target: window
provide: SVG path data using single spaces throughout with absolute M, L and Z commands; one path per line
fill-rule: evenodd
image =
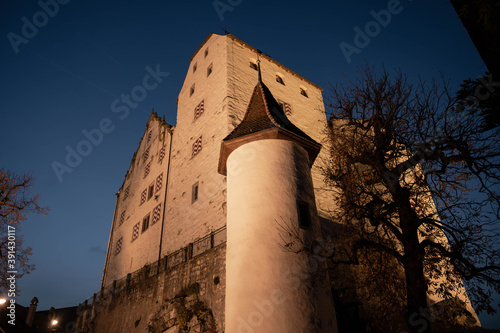
M 199 152 L 202 148 L 202 136 L 201 136 L 193 143 L 192 148 L 192 157 L 199 153 Z
M 143 190 L 141 194 L 140 205 L 141 205 L 146 201 L 147 193 L 147 189 Z
M 204 100 L 202 100 L 199 104 L 194 110 L 194 120 L 196 120 L 204 111 Z
M 199 184 L 197 181 L 192 187 L 192 203 L 196 202 L 198 200 L 199 192 Z
M 195 84 L 193 84 L 190 89 L 190 96 L 192 96 L 195 90 Z
M 206 58 L 208 56 L 209 50 L 208 48 L 207 48 L 204 53 L 204 57 Z
M 207 78 L 212 72 L 213 64 L 210 64 L 207 69 Z
M 258 67 L 256 63 L 252 61 L 250 61 L 250 67 L 255 70 L 258 70 Z
M 156 191 L 154 192 L 158 192 L 161 188 L 162 187 L 163 173 L 161 173 L 158 177 L 157 175 L 156 182 Z
M 165 153 L 166 147 L 164 146 L 160 149 L 159 156 L 159 162 L 161 163 L 165 155 Z
M 298 212 L 299 224 L 300 228 L 306 229 L 310 229 L 311 225 L 311 221 L 309 205 L 307 202 L 303 201 L 297 201 Z
M 159 221 L 161 214 L 161 203 L 155 207 L 153 211 L 153 215 L 151 223 L 152 225 Z
M 127 187 L 124 192 L 124 199 L 126 199 L 129 195 L 130 189 L 130 185 L 128 186 Z
M 285 84 L 282 77 L 281 76 L 277 74 L 276 77 L 276 81 L 281 84 L 284 85 L 285 85 Z
M 290 116 L 292 113 L 291 105 L 283 101 L 279 100 L 278 101 L 278 102 L 282 109 L 285 114 L 285 115 Z
M 151 160 L 146 166 L 144 172 L 144 177 L 148 176 L 149 172 L 150 172 L 151 162 Z
M 150 200 L 153 195 L 154 191 L 154 183 L 153 183 L 148 187 L 148 191 L 147 200 Z
M 308 95 L 305 89 L 301 88 L 300 89 L 300 94 L 308 98 Z
M 119 238 L 121 239 L 118 239 L 115 245 L 115 255 L 117 255 L 121 252 L 123 240 L 123 237 Z
M 134 225 L 132 233 L 132 240 L 131 240 L 132 242 L 138 238 L 139 234 L 140 222 L 138 222 Z
M 121 213 L 119 221 L 119 225 L 122 225 L 125 219 L 125 215 L 126 211 L 125 210 Z
M 142 227 L 142 233 L 146 231 L 149 227 L 150 218 L 150 214 L 148 212 L 148 215 L 143 218 Z
M 195 63 L 193 67 L 193 73 L 196 72 L 197 68 L 197 63 Z

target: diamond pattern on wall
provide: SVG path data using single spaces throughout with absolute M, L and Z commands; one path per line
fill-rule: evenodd
M 145 177 L 149 174 L 151 165 L 151 160 L 145 167 L 144 173 L 144 177 Z
M 149 156 L 149 154 L 150 148 L 149 148 L 144 152 L 143 157 L 144 161 L 146 161 Z
M 202 136 L 201 136 L 193 143 L 192 148 L 192 156 L 195 156 L 202 148 Z
M 140 223 L 141 222 L 139 222 L 135 224 L 133 228 L 132 237 L 132 242 L 136 239 L 137 239 L 139 235 Z
M 159 221 L 161 213 L 161 203 L 154 208 L 153 213 L 152 220 L 152 224 L 157 223 L 155 222 Z
M 161 173 L 156 179 L 156 192 L 158 192 L 161 188 L 162 187 L 163 173 Z
M 122 237 L 116 242 L 115 249 L 115 255 L 119 254 L 121 251 L 123 239 L 123 237 Z
M 166 147 L 164 146 L 160 149 L 159 156 L 159 162 L 161 162 L 165 155 L 165 151 Z
M 291 105 L 287 103 L 284 103 L 284 111 L 287 116 L 291 115 L 292 113 Z
M 127 187 L 124 192 L 124 199 L 126 199 L 129 195 L 130 189 L 130 185 L 128 186 Z
M 194 113 L 194 120 L 196 120 L 204 111 L 204 100 L 202 100 L 199 105 L 195 108 Z
M 145 189 L 141 194 L 141 199 L 140 204 L 142 204 L 146 201 L 147 193 L 147 189 Z
M 151 139 L 152 135 L 152 131 L 151 130 L 148 134 L 147 141 L 148 143 Z
M 125 209 L 121 214 L 120 216 L 119 225 L 122 225 L 125 219 Z

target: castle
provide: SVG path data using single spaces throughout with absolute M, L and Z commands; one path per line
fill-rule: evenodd
M 327 157 L 328 128 L 321 88 L 231 34 L 219 35 L 211 33 L 194 53 L 177 101 L 178 109 L 176 126 L 169 125 L 153 111 L 117 196 L 100 290 L 93 298 L 92 305 L 86 303 L 76 326 L 84 330 L 89 320 L 95 332 L 174 332 L 191 330 L 201 332 L 337 332 L 335 309 L 326 274 L 317 269 L 308 269 L 308 256 L 284 250 L 279 226 L 293 229 L 300 238 L 308 242 L 321 236 L 320 221 L 329 221 L 329 213 L 335 205 L 330 198 L 320 170 Z

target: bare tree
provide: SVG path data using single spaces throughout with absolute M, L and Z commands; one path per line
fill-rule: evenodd
M 34 269 L 35 265 L 29 264 L 29 258 L 32 253 L 30 247 L 23 247 L 23 238 L 20 232 L 19 226 L 21 222 L 26 220 L 29 214 L 47 214 L 48 208 L 39 206 L 40 197 L 38 194 L 32 195 L 31 191 L 34 181 L 32 174 L 26 174 L 21 177 L 8 170 L 0 169 L 0 226 L 2 231 L 0 235 L 0 295 L 6 296 L 13 293 L 17 294 L 19 290 L 16 285 L 15 292 L 10 287 L 10 280 L 7 279 L 13 275 L 17 280 Z
M 338 210 L 334 212 L 334 220 L 345 227 L 342 239 L 328 255 L 334 262 L 345 264 L 370 264 L 372 258 L 390 258 L 404 271 L 406 314 L 410 329 L 419 332 L 431 332 L 430 318 L 425 312 L 428 307 L 428 294 L 451 300 L 463 290 L 463 279 L 477 312 L 493 313 L 491 291 L 500 292 L 500 272 L 498 248 L 498 236 L 500 164 L 500 141 L 498 129 L 484 130 L 479 113 L 459 112 L 444 80 L 442 84 L 420 82 L 413 84 L 398 70 L 392 77 L 384 68 L 379 75 L 368 65 L 359 71 L 358 79 L 331 87 L 327 105 L 331 118 L 331 151 L 329 165 L 324 171 L 326 182 L 334 188 L 333 195 L 338 203 Z M 367 268 L 368 280 L 383 281 L 388 270 L 376 270 L 373 263 Z M 387 285 L 386 291 L 396 290 Z

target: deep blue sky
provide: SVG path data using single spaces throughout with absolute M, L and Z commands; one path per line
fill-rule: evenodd
M 33 296 L 38 296 L 40 309 L 76 305 L 98 290 L 100 282 L 116 194 L 153 108 L 172 125 L 176 123 L 176 100 L 189 64 L 190 57 L 210 32 L 222 34 L 224 29 L 324 88 L 347 77 L 352 79 L 357 67 L 367 62 L 374 65 L 384 64 L 389 69 L 399 67 L 413 79 L 430 79 L 444 73 L 456 88 L 464 78 L 481 76 L 486 69 L 449 1 L 401 1 L 398 14 L 393 14 L 389 23 L 348 63 L 339 46 L 343 42 L 354 45 L 355 26 L 362 28 L 373 19 L 369 11 L 387 9 L 388 1 L 292 1 L 232 0 L 232 11 L 226 11 L 221 20 L 211 1 L 114 1 L 72 0 L 59 7 L 59 11 L 44 24 L 15 52 L 7 36 L 11 32 L 22 36 L 23 17 L 30 22 L 40 18 L 40 5 L 34 1 L 10 0 L 0 3 L 0 54 L 1 100 L 0 166 L 19 173 L 33 172 L 37 180 L 34 190 L 42 195 L 44 204 L 52 208 L 48 216 L 30 218 L 22 227 L 25 243 L 33 248 L 32 262 L 37 266 L 35 271 L 18 282 L 22 292 L 17 302 L 27 305 Z M 84 137 L 81 131 L 95 129 L 103 118 L 110 118 L 115 127 L 71 173 L 65 173 L 60 183 L 51 166 L 54 161 L 64 163 L 67 146 L 74 148 Z M 114 100 L 142 83 L 146 66 L 155 67 L 159 64 L 161 71 L 170 73 L 158 87 L 152 91 L 126 119 L 122 120 L 110 108 Z M 500 327 L 493 317 L 481 316 L 484 326 Z

